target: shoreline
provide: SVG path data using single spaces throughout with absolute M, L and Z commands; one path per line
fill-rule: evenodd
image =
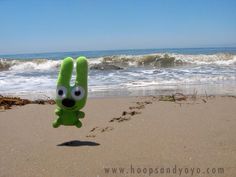
M 160 100 L 158 101 L 168 101 L 172 102 L 186 100 L 190 98 L 199 99 L 207 99 L 213 97 L 229 97 L 236 98 L 236 95 L 208 95 L 207 93 L 203 94 L 197 94 L 197 92 L 194 93 L 196 94 L 184 94 L 180 92 L 175 92 L 177 93 L 171 94 L 156 95 L 138 96 L 112 96 L 94 97 L 90 97 L 86 98 L 89 100 L 98 99 L 114 99 L 121 98 L 119 99 L 146 98 L 152 97 L 158 99 Z M 46 98 L 48 99 L 28 99 L 23 97 L 17 96 L 8 96 L 0 95 L 0 110 L 3 109 L 11 109 L 12 106 L 23 106 L 29 104 L 37 104 L 46 105 L 44 104 L 54 105 L 55 103 L 55 99 L 48 97 Z M 6 108 L 3 107 L 6 106 Z
M 88 99 L 92 99 L 113 98 L 117 98 L 122 97 L 126 98 L 126 97 L 130 98 L 135 97 L 147 97 L 154 96 L 158 97 L 163 96 L 169 96 L 177 94 L 182 94 L 186 96 L 190 96 L 194 95 L 202 97 L 203 96 L 236 96 L 236 92 L 222 93 L 209 93 L 205 90 L 199 90 L 192 88 L 194 89 L 189 89 L 183 90 L 179 89 L 167 90 L 169 89 L 159 90 L 138 90 L 122 91 L 118 90 L 114 91 L 104 91 L 93 93 L 89 92 L 88 97 Z M 18 94 L 0 93 L 0 97 L 15 97 L 32 101 L 42 100 L 44 101 L 51 100 L 55 100 L 54 91 L 50 91 L 52 92 L 46 94 L 36 93 L 30 93 L 32 94 L 26 93 Z
M 195 100 L 199 99 L 204 100 L 208 100 L 208 98 L 223 97 L 236 98 L 236 95 L 208 95 L 206 92 L 203 96 L 203 94 L 197 94 L 197 92 L 194 93 L 196 94 L 184 94 L 180 92 L 177 92 L 173 94 L 157 95 L 137 96 L 113 96 L 93 97 L 88 97 L 87 100 L 97 100 L 116 99 L 125 99 L 144 98 L 153 98 L 158 100 L 159 101 L 169 101 L 171 102 L 186 101 L 190 99 L 197 101 Z M 55 99 L 48 97 L 46 98 L 48 99 L 28 99 L 23 97 L 17 96 L 8 96 L 0 95 L 0 110 L 5 110 L 10 109 L 15 106 L 24 106 L 29 104 L 48 105 L 55 105 Z

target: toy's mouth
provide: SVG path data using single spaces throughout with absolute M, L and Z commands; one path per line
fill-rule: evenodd
M 62 100 L 62 105 L 69 108 L 73 107 L 75 105 L 75 101 L 72 99 L 66 99 L 68 98 Z

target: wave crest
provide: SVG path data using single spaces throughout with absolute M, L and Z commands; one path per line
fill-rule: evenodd
M 104 57 L 101 62 L 104 63 L 108 64 L 112 64 L 124 66 L 143 66 L 168 67 L 184 64 L 181 60 L 176 60 L 175 57 L 171 56 L 167 55 L 169 54 L 160 55 L 156 54 L 151 54 L 153 55 L 148 55 L 130 56 L 116 56 Z
M 43 59 L 25 60 L 12 60 L 0 59 L 0 71 L 7 70 L 46 70 L 55 69 L 59 67 L 60 65 L 60 61 L 52 60 Z
M 119 55 L 109 56 L 97 58 L 92 58 L 88 59 L 90 67 L 98 64 L 113 65 L 121 67 L 130 67 L 134 66 L 139 67 L 170 67 L 195 64 L 193 65 L 207 65 L 211 64 L 218 65 L 236 65 L 236 56 L 231 54 L 223 53 L 208 55 L 201 54 L 197 55 L 175 54 L 171 53 L 165 54 L 167 53 L 157 53 L 159 54 L 135 55 Z M 60 66 L 61 60 L 36 59 L 30 60 L 22 60 L 4 59 L 0 59 L 0 71 L 9 70 L 47 70 L 58 69 Z
M 235 55 L 222 53 L 223 54 L 205 55 L 202 54 L 198 55 L 190 55 L 176 54 L 168 53 L 170 54 L 158 53 L 160 54 L 139 55 L 125 55 L 111 56 L 99 58 L 100 63 L 116 65 L 121 66 L 142 66 L 163 67 L 170 67 L 177 66 L 194 64 L 199 65 L 215 64 L 216 65 L 227 65 L 236 64 L 236 57 Z

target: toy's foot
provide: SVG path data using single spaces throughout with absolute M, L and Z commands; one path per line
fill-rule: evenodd
M 81 128 L 82 127 L 82 123 L 79 121 L 74 125 L 78 128 Z
M 54 120 L 53 125 L 52 123 L 53 127 L 53 128 L 57 128 L 61 125 L 56 121 L 58 120 Z

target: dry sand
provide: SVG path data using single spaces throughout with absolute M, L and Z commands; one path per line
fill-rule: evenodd
M 0 177 L 78 177 L 145 176 L 191 176 L 190 168 L 195 168 L 193 175 L 195 177 L 199 176 L 204 177 L 216 176 L 223 177 L 236 177 L 236 98 L 232 97 L 214 97 L 194 100 L 182 101 L 181 103 L 165 102 L 160 102 L 157 98 L 149 97 L 136 97 L 134 98 L 121 98 L 89 99 L 85 110 L 86 116 L 82 121 L 84 126 L 79 129 L 75 127 L 66 127 L 62 126 L 56 129 L 52 128 L 51 123 L 55 117 L 54 113 L 55 105 L 28 105 L 11 109 L 0 113 Z M 111 173 L 105 173 L 104 169 L 109 167 L 118 168 L 125 168 L 123 173 L 118 170 L 116 174 Z M 224 168 L 224 174 L 218 174 L 218 168 Z M 177 170 L 176 175 L 172 170 L 176 166 Z M 207 174 L 207 168 L 210 168 L 210 174 Z M 183 168 L 181 175 L 178 168 Z M 200 174 L 197 174 L 196 170 L 201 170 Z M 172 171 L 168 174 L 168 168 Z M 163 170 L 167 170 L 163 175 Z M 121 114 L 125 115 L 120 118 Z

